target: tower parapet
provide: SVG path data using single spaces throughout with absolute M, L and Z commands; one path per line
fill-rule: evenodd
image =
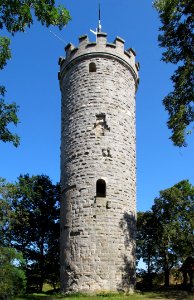
M 107 43 L 107 33 L 97 32 L 96 42 L 90 42 L 87 35 L 83 35 L 79 37 L 79 46 L 75 47 L 72 43 L 67 44 L 65 48 L 66 58 L 62 57 L 59 58 L 60 71 L 59 76 L 59 80 L 63 73 L 69 66 L 69 64 L 73 62 L 79 58 L 84 60 L 84 56 L 96 57 L 101 55 L 105 56 L 108 55 L 113 57 L 118 60 L 122 63 L 127 65 L 130 69 L 134 77 L 135 82 L 137 88 L 139 81 L 138 73 L 139 67 L 139 63 L 136 63 L 135 59 L 136 55 L 134 49 L 130 48 L 127 50 L 124 49 L 124 45 L 125 41 L 121 38 L 117 36 L 113 43 Z
M 113 43 L 107 43 L 107 33 L 97 32 L 96 43 L 90 42 L 86 35 L 79 37 L 79 47 L 69 44 L 65 47 L 66 57 L 60 57 L 59 61 L 60 67 L 59 78 L 62 97 L 61 122 L 61 220 L 60 224 L 61 236 L 61 289 L 65 292 L 87 292 L 100 291 L 133 290 L 135 282 L 135 250 L 136 196 L 136 144 L 135 121 L 135 95 L 138 84 L 138 73 L 139 65 L 135 61 L 135 54 L 134 49 L 124 50 L 124 40 L 118 36 Z

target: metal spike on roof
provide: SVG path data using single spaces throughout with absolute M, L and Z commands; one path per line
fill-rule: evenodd
M 98 27 L 97 31 L 100 32 L 101 32 L 102 27 L 101 24 L 101 14 L 100 5 L 100 1 L 99 3 L 99 14 L 98 23 Z

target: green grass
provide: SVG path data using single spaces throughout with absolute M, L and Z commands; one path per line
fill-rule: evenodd
M 163 300 L 167 299 L 172 300 L 194 300 L 194 294 L 190 294 L 186 292 L 178 290 L 169 290 L 167 291 L 148 292 L 140 293 L 136 293 L 133 295 L 128 295 L 116 293 L 115 294 L 107 293 L 103 293 L 96 295 L 92 296 L 79 294 L 68 296 L 55 295 L 44 294 L 46 293 L 38 294 L 31 294 L 18 298 L 14 299 L 17 300 L 123 300 L 149 300 L 158 299 Z

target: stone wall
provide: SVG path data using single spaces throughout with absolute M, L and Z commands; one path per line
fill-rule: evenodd
M 111 291 L 133 289 L 135 278 L 135 230 L 136 208 L 136 151 L 135 118 L 135 94 L 138 83 L 138 66 L 135 62 L 135 55 L 134 50 L 124 51 L 124 40 L 117 38 L 114 44 L 106 44 L 106 34 L 100 32 L 96 43 L 89 43 L 87 36 L 81 37 L 79 47 L 75 48 L 72 44 L 66 46 L 66 59 L 60 58 L 59 62 L 61 67 L 59 75 L 62 98 L 61 143 L 61 185 L 62 189 L 61 206 L 61 289 L 65 292 L 88 292 L 104 290 Z

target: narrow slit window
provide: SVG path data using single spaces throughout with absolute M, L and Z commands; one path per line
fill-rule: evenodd
M 106 183 L 103 179 L 99 179 L 98 181 L 97 179 L 96 186 L 96 197 L 106 197 Z
M 96 72 L 96 64 L 93 62 L 92 61 L 89 65 L 89 72 Z

